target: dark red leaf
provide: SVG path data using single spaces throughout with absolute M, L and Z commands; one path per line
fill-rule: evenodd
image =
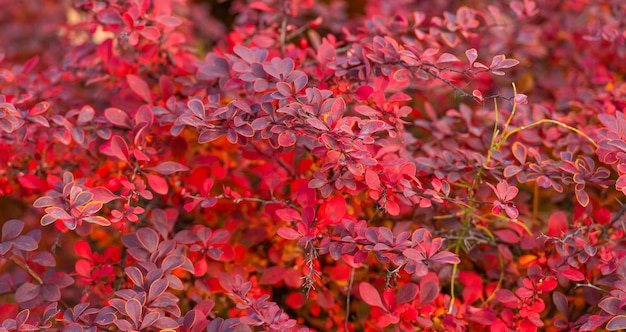
M 558 310 L 566 317 L 569 317 L 568 301 L 566 297 L 563 293 L 556 291 L 552 294 L 553 303 Z
M 179 172 L 189 171 L 190 169 L 186 166 L 176 162 L 170 161 L 165 161 L 154 167 L 147 168 L 147 170 L 151 170 L 161 174 L 164 175 L 168 175 Z
M 493 231 L 493 234 L 504 242 L 506 243 L 513 244 L 519 243 L 520 239 L 518 234 L 512 231 L 507 229 L 502 229 L 504 230 L 499 230 Z
M 283 278 L 285 273 L 285 269 L 283 267 L 277 266 L 272 266 L 270 267 L 265 269 L 262 274 L 259 280 L 259 283 L 262 284 L 270 285 L 274 285 L 280 282 Z
M 111 140 L 111 153 L 116 157 L 125 162 L 130 163 L 129 154 L 129 148 L 125 140 L 121 137 L 117 135 L 114 135 Z
M 127 113 L 117 108 L 107 108 L 104 112 L 105 118 L 112 124 L 125 128 L 131 128 L 131 122 L 130 118 Z
M 422 306 L 430 303 L 437 298 L 437 297 L 439 293 L 439 289 L 436 283 L 434 282 L 427 282 L 422 285 L 421 285 L 419 293 L 419 305 Z
M 498 289 L 495 294 L 495 298 L 499 301 L 503 303 L 508 303 L 517 302 L 520 300 L 519 299 L 514 293 L 507 289 Z
M 415 283 L 409 283 L 404 285 L 398 289 L 396 301 L 396 304 L 401 304 L 409 302 L 413 300 L 414 300 L 417 295 L 418 291 L 418 287 Z

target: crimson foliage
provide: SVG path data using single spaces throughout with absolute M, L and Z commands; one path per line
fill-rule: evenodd
M 180 0 L 26 0 L 0 2 L 0 196 L 2 228 L 0 247 L 0 331 L 60 330 L 65 331 L 340 331 L 414 330 L 457 331 L 617 330 L 626 328 L 626 260 L 622 199 L 626 191 L 626 130 L 624 73 L 626 69 L 626 5 L 621 1 L 486 1 L 471 8 L 463 1 L 354 1 L 238 0 L 212 4 Z

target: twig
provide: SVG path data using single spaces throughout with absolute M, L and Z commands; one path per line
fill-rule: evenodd
M 34 271 L 24 262 L 20 260 L 15 256 L 11 256 L 9 259 L 14 263 L 25 271 L 34 279 L 41 285 L 45 284 L 44 283 L 40 276 Z
M 282 1 L 282 15 L 280 33 L 280 47 L 281 57 L 283 57 L 284 59 L 285 53 L 286 34 L 287 22 L 288 18 L 285 7 L 286 1 Z
M 269 200 L 251 197 L 241 197 L 233 199 L 233 203 L 237 204 L 243 201 L 247 201 L 258 202 L 264 204 L 280 204 L 285 202 L 278 200 L 275 199 Z
M 348 284 L 346 303 L 346 316 L 344 325 L 346 332 L 350 331 L 349 330 L 349 323 L 351 298 L 351 294 L 353 286 L 355 270 L 356 268 L 353 266 L 350 273 L 349 286 Z

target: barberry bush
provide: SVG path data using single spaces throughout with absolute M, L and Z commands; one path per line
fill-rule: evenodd
M 626 329 L 625 197 L 626 191 L 626 20 L 626 5 L 621 0 L 359 1 L 238 0 L 226 1 L 156 0 L 0 0 L 0 267 L 0 331 L 474 331 L 585 331 Z

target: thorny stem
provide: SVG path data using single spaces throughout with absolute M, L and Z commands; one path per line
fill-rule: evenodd
M 233 203 L 237 204 L 243 201 L 249 201 L 256 202 L 264 204 L 280 204 L 284 203 L 283 201 L 274 199 L 272 200 L 267 200 L 258 198 L 250 197 L 242 197 L 233 199 Z
M 576 285 L 577 289 L 579 287 L 587 287 L 600 291 L 604 293 L 608 293 L 608 291 L 592 284 L 588 282 L 584 284 L 581 283 L 577 283 Z
M 315 290 L 315 283 L 319 274 L 315 269 L 314 264 L 314 259 L 317 258 L 317 252 L 310 240 L 305 246 L 305 249 L 309 249 L 306 255 L 306 259 L 305 261 L 309 270 L 307 275 L 303 276 L 304 282 L 303 288 L 304 288 L 307 299 L 311 290 Z

